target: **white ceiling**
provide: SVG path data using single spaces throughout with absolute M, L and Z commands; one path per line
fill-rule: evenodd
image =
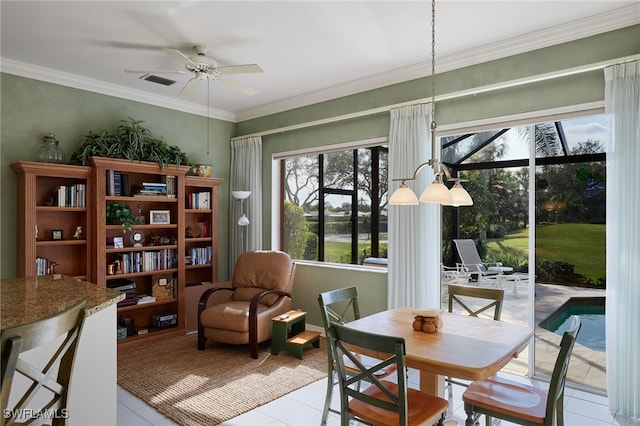
M 1 0 L 1 71 L 201 114 L 235 121 L 256 117 L 430 74 L 431 38 L 431 3 L 427 1 L 60 1 L 11 1 Z M 438 0 L 436 8 L 436 54 L 438 72 L 640 23 L 640 1 L 505 1 L 479 1 Z M 123 69 L 184 70 L 183 65 L 161 50 L 166 47 L 179 49 L 191 56 L 195 44 L 206 45 L 220 66 L 250 63 L 260 64 L 265 73 L 233 75 L 228 78 L 258 89 L 258 94 L 249 96 L 212 81 L 208 95 L 205 81 L 188 97 L 178 94 L 191 75 L 164 75 L 178 82 L 169 87 L 138 79 L 139 75 L 125 73 Z

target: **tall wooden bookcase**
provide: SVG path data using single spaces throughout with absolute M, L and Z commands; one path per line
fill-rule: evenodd
M 131 320 L 136 329 L 147 330 L 146 334 L 133 335 L 118 341 L 120 347 L 160 337 L 186 333 L 185 286 L 192 283 L 213 282 L 218 281 L 218 190 L 223 179 L 186 176 L 190 166 L 161 165 L 155 163 L 93 157 L 90 167 L 21 161 L 11 165 L 18 177 L 18 240 L 18 276 L 36 276 L 36 259 L 46 259 L 56 268 L 40 271 L 45 274 L 55 272 L 95 283 L 102 287 L 117 283 L 135 283 L 135 296 L 145 294 L 156 297 L 156 301 L 117 307 L 118 320 Z M 128 204 L 145 222 L 134 226 L 130 232 L 125 232 L 120 224 L 106 224 L 106 207 L 112 203 Z M 167 184 L 167 176 L 173 187 L 170 195 L 142 195 L 137 189 L 145 184 Z M 176 315 L 172 327 L 158 327 L 153 316 L 165 318 Z M 114 237 L 122 238 L 122 247 L 114 247 Z M 131 239 L 134 233 L 144 236 L 142 241 Z M 118 180 L 111 178 L 117 175 L 120 180 L 119 193 L 115 189 Z M 77 238 L 73 238 L 79 226 L 82 231 Z
M 91 157 L 94 175 L 95 211 L 95 250 L 94 281 L 101 286 L 107 286 L 111 283 L 135 283 L 135 296 L 159 294 L 153 289 L 161 283 L 170 292 L 148 303 L 118 307 L 118 321 L 132 321 L 135 329 L 147 334 L 131 335 L 120 341 L 120 346 L 140 340 L 185 332 L 184 289 L 184 266 L 185 262 L 184 247 L 184 187 L 185 175 L 190 167 L 171 165 L 161 166 L 155 163 Z M 107 205 L 113 203 L 126 204 L 144 219 L 144 224 L 134 225 L 131 232 L 125 232 L 120 224 L 107 224 L 105 214 Z M 173 196 L 159 195 L 141 195 L 139 189 L 145 184 L 166 184 L 168 175 L 175 179 Z M 154 316 L 169 317 L 176 314 L 175 326 L 160 328 L 154 321 Z M 131 237 L 135 233 L 142 233 L 143 239 L 139 247 Z M 122 237 L 122 246 L 113 246 L 113 237 Z M 111 182 L 114 175 L 119 176 L 120 184 Z
M 17 276 L 28 277 L 55 272 L 85 280 L 90 279 L 92 268 L 91 249 L 93 245 L 92 236 L 93 223 L 92 168 L 79 166 L 22 161 L 12 164 L 18 180 L 17 215 Z
M 185 242 L 184 246 L 185 256 L 185 286 L 206 282 L 218 282 L 218 264 L 217 260 L 218 246 L 218 239 L 216 234 L 218 227 L 218 190 L 223 179 L 189 176 L 185 177 L 185 195 L 184 199 L 185 209 L 185 230 L 190 229 L 189 236 L 185 231 Z

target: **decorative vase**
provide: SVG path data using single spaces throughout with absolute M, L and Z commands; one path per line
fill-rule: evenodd
M 211 172 L 211 166 L 209 165 L 202 164 L 198 164 L 194 166 L 193 166 L 191 172 L 195 175 L 201 177 L 209 177 Z
M 59 147 L 59 143 L 56 139 L 54 133 L 48 133 L 42 137 L 42 144 L 38 151 L 38 162 L 55 163 L 64 163 L 64 155 L 62 151 Z

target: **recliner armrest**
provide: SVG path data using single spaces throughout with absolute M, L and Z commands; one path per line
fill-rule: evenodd
M 203 310 L 206 309 L 207 305 L 209 299 L 215 292 L 224 290 L 233 292 L 235 289 L 231 287 L 214 287 L 204 291 L 201 296 L 198 303 L 198 317 Z

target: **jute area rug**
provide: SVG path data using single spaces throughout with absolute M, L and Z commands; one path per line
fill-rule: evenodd
M 180 425 L 216 425 L 278 398 L 290 392 L 327 376 L 326 343 L 322 337 L 320 348 L 306 347 L 302 361 L 284 351 L 277 355 L 271 355 L 269 341 L 260 345 L 258 360 L 250 357 L 247 345 L 225 345 L 209 341 L 204 351 L 197 351 L 197 334 L 189 334 L 118 350 L 118 384 Z

